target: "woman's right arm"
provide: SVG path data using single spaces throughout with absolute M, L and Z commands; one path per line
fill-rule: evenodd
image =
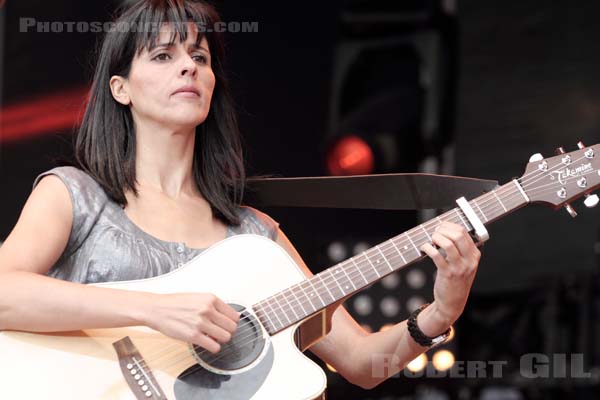
M 219 350 L 219 344 L 228 341 L 235 330 L 238 313 L 215 296 L 210 294 L 195 293 L 163 295 L 98 287 L 65 281 L 45 276 L 64 251 L 68 242 L 73 222 L 73 210 L 70 196 L 64 183 L 56 176 L 50 175 L 43 178 L 31 193 L 14 228 L 0 249 L 0 330 L 18 330 L 38 332 L 63 331 L 96 328 L 108 328 L 138 325 L 146 325 L 174 338 L 194 343 L 214 352 Z

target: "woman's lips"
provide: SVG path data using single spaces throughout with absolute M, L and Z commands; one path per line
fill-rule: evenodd
M 200 97 L 198 93 L 190 91 L 181 91 L 174 93 L 173 96 L 188 98 L 198 98 Z
M 180 97 L 195 98 L 196 98 L 200 96 L 200 92 L 195 86 L 191 85 L 185 85 L 180 87 L 172 94 Z

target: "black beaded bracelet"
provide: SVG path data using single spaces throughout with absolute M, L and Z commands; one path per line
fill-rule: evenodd
M 417 325 L 417 317 L 422 310 L 429 306 L 429 303 L 427 303 L 412 312 L 407 321 L 408 329 L 412 338 L 420 345 L 424 347 L 429 347 L 440 344 L 447 340 L 450 335 L 452 327 L 450 327 L 444 332 L 440 335 L 435 337 L 429 337 L 425 335 Z

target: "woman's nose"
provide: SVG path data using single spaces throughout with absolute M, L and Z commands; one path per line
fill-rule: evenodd
M 181 64 L 181 74 L 182 76 L 189 75 L 193 77 L 197 74 L 197 69 L 198 69 L 197 65 L 190 55 L 185 55 L 183 56 L 183 60 Z

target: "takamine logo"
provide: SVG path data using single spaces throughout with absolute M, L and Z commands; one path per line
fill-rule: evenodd
M 557 179 L 561 184 L 565 184 L 567 179 L 570 177 L 576 177 L 581 176 L 592 169 L 591 162 L 572 169 L 566 168 L 552 172 L 550 176 L 551 180 Z

